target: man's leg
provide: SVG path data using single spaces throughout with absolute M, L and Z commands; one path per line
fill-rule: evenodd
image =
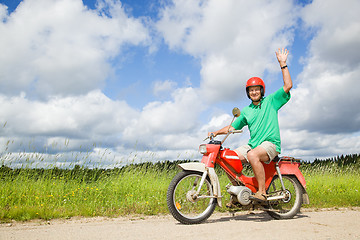
M 270 159 L 267 152 L 263 147 L 259 146 L 247 153 L 247 157 L 253 169 L 254 173 L 259 185 L 258 194 L 266 194 L 265 181 L 265 171 L 263 166 L 262 163 L 263 162 L 269 161 Z

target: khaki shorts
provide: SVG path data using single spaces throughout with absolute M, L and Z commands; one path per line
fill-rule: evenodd
M 268 141 L 265 141 L 258 146 L 260 146 L 265 149 L 269 157 L 270 161 L 274 159 L 279 153 L 276 150 L 276 145 Z M 247 159 L 247 154 L 252 148 L 248 145 L 244 145 L 236 149 L 236 151 L 242 154 L 249 163 L 248 157 Z

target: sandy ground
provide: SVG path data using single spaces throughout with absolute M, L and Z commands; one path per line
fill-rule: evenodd
M 138 216 L 123 218 L 81 218 L 66 220 L 38 221 L 34 221 L 23 223 L 19 222 L 0 224 L 0 240 L 14 239 L 18 240 L 25 239 L 29 240 L 36 239 L 42 240 L 53 239 L 102 239 L 106 240 L 117 239 L 129 239 L 133 240 L 138 239 L 144 240 L 149 239 L 194 239 L 198 240 L 205 239 L 249 239 L 253 240 L 260 239 L 324 239 L 328 240 L 333 239 L 360 239 L 360 208 L 353 209 L 327 210 L 314 211 L 304 210 L 293 219 L 289 220 L 275 220 L 262 211 L 251 212 L 238 212 L 233 215 L 229 213 L 214 213 L 205 223 L 198 225 L 184 225 L 180 224 L 174 219 L 170 215 L 145 217 Z

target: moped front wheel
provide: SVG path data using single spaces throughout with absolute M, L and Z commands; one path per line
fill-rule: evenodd
M 283 181 L 286 190 L 284 191 L 282 188 L 281 182 L 278 176 L 274 177 L 266 193 L 270 196 L 274 196 L 281 195 L 286 197 L 279 200 L 273 201 L 269 201 L 267 213 L 271 216 L 276 219 L 289 219 L 294 217 L 300 210 L 302 203 L 302 194 L 303 192 L 302 187 L 297 178 L 292 176 L 282 175 Z
M 214 211 L 217 203 L 217 201 L 214 197 L 212 186 L 209 178 L 207 177 L 204 182 L 202 186 L 199 194 L 196 194 L 202 177 L 202 173 L 193 171 L 182 171 L 175 176 L 171 182 L 168 188 L 167 195 L 167 201 L 168 209 L 175 219 L 184 224 L 198 224 L 204 221 L 209 218 Z

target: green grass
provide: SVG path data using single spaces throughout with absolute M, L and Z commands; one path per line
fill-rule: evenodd
M 359 174 L 347 174 L 339 175 L 335 176 L 327 173 L 322 175 L 316 175 L 308 178 L 308 184 L 307 186 L 310 199 L 311 199 L 311 203 L 309 207 L 321 208 L 338 207 L 343 207 L 360 206 L 360 187 Z
M 36 218 L 46 219 L 61 218 L 67 218 L 75 216 L 113 216 L 133 214 L 145 214 L 150 215 L 160 213 L 165 213 L 167 209 L 166 202 L 166 192 L 169 181 L 169 175 L 166 171 L 158 172 L 153 168 L 149 170 L 144 167 L 129 167 L 124 169 L 110 170 L 91 170 L 79 169 L 75 171 L 64 170 L 60 171 L 43 170 L 43 171 L 28 169 L 3 171 L 0 184 L 0 221 L 7 221 L 11 219 L 20 220 L 28 220 Z
M 13 220 L 18 220 L 68 218 L 75 216 L 108 216 L 112 217 L 137 214 L 143 215 L 168 214 L 166 202 L 166 191 L 171 180 L 179 170 L 176 166 L 177 163 L 164 162 L 155 164 L 147 163 L 112 169 L 87 169 L 77 166 L 73 169 L 30 169 L 26 168 L 20 169 L 11 169 L 4 166 L 0 168 L 0 222 L 5 222 Z M 340 166 L 337 162 L 326 162 L 322 164 L 302 164 L 301 169 L 307 182 L 307 189 L 310 199 L 310 204 L 302 207 L 318 208 L 341 207 L 360 207 L 360 163 L 359 159 L 355 162 Z M 218 171 L 225 202 L 230 198 L 225 190 L 225 186 L 229 182 L 225 174 Z M 223 208 L 218 211 L 227 211 Z
M 335 162 L 322 165 L 313 164 L 312 166 L 304 166 L 301 170 L 307 182 L 307 189 L 310 199 L 310 205 L 304 207 L 319 208 L 342 207 L 360 207 L 360 160 L 359 162 L 342 166 L 340 166 Z

